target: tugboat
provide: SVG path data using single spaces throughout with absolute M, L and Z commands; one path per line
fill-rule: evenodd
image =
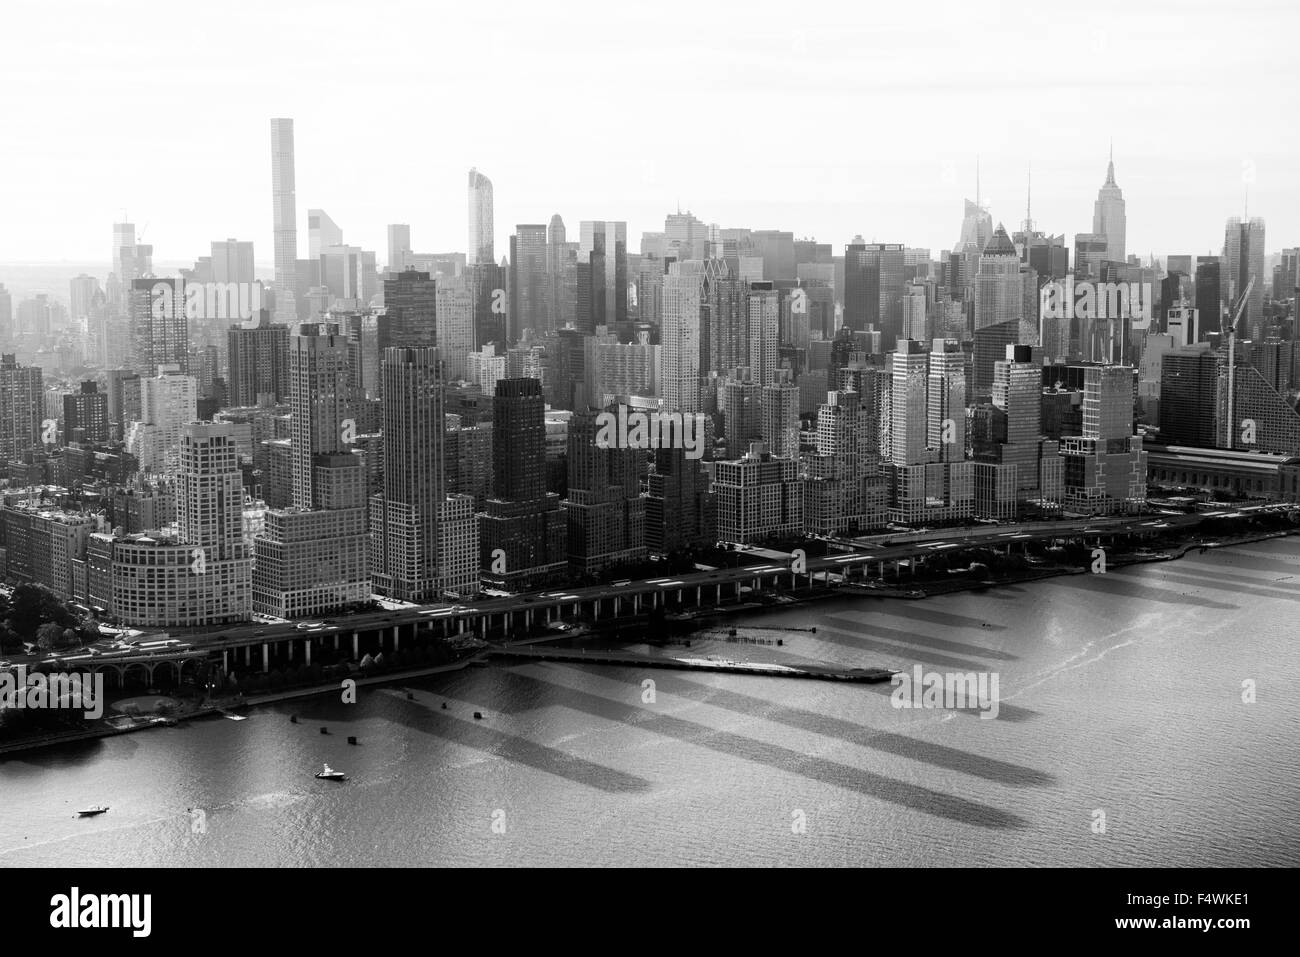
M 314 775 L 318 779 L 342 782 L 346 780 L 346 775 L 342 772 L 331 769 L 328 764 L 324 764 L 323 769 Z
M 89 808 L 80 810 L 76 813 L 78 817 L 93 817 L 105 813 L 109 810 L 109 806 L 100 805 L 96 805 Z

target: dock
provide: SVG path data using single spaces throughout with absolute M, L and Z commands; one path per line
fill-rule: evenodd
M 680 670 L 731 673 L 771 677 L 797 678 L 870 683 L 887 682 L 896 673 L 892 670 L 879 668 L 843 668 L 813 664 L 788 665 L 784 664 L 739 661 L 711 656 L 699 657 L 653 655 L 626 651 L 609 651 L 522 647 L 498 647 L 488 653 L 491 657 L 637 667 L 666 668 Z

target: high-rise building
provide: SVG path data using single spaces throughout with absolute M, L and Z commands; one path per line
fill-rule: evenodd
M 887 489 L 881 476 L 872 431 L 876 424 L 859 392 L 830 390 L 817 411 L 816 452 L 804 456 L 804 526 L 807 533 L 821 535 L 856 534 L 883 526 L 887 520 Z
M 1015 248 L 1003 225 L 999 223 L 990 240 L 980 255 L 976 278 L 975 329 L 1011 320 L 1019 321 L 1023 314 L 1023 289 L 1019 258 Z
M 645 517 L 645 542 L 648 552 L 662 556 L 710 546 L 716 541 L 714 505 L 702 459 L 688 458 L 683 447 L 665 447 L 654 451 L 651 469 L 646 478 Z
M 182 372 L 178 367 L 163 365 L 156 376 L 140 378 L 140 418 L 132 424 L 126 439 L 128 451 L 136 456 L 141 470 L 173 475 L 179 466 L 180 447 L 185 427 L 197 419 L 198 384 L 195 378 Z
M 928 357 L 928 373 L 926 383 L 926 447 L 936 451 L 937 460 L 941 462 L 961 461 L 965 458 L 966 440 L 966 395 L 965 356 L 958 341 L 935 339 Z
M 661 363 L 659 374 L 659 391 L 667 410 L 693 413 L 703 410 L 703 382 L 706 371 L 705 354 L 706 344 L 701 341 L 704 325 L 704 287 L 706 262 L 692 260 L 671 264 L 662 284 Z
M 445 432 L 443 372 L 437 348 L 388 348 L 380 365 L 383 384 L 383 492 L 371 498 L 370 562 L 374 588 L 380 593 L 405 601 L 439 600 L 448 586 L 440 560 L 444 547 L 439 519 L 446 497 L 444 448 Z M 472 567 L 477 568 L 477 537 L 474 533 L 474 552 L 468 557 Z
M 570 570 L 579 575 L 596 575 L 607 569 L 642 560 L 645 555 L 645 501 L 640 494 L 641 474 L 644 470 L 645 454 L 643 450 L 599 443 L 600 421 L 597 412 L 585 411 L 574 414 L 568 425 L 568 493 L 563 505 L 567 523 L 567 550 Z
M 543 335 L 554 327 L 547 310 L 548 245 L 546 224 L 519 224 L 510 239 L 509 267 L 510 271 L 510 302 L 508 316 L 510 327 L 507 334 L 507 341 L 512 344 L 520 339 L 526 330 L 530 330 L 536 335 Z
M 1164 445 L 1212 448 L 1221 444 L 1216 433 L 1216 411 L 1219 358 L 1206 343 L 1193 344 L 1167 352 L 1161 359 L 1159 418 L 1159 442 Z
M 274 281 L 276 318 L 283 322 L 294 322 L 297 317 L 297 237 L 294 138 L 294 127 L 292 118 L 272 118 L 271 123 L 273 213 L 274 243 Z
M 255 538 L 254 612 L 286 618 L 322 614 L 364 601 L 371 591 L 368 572 L 365 498 L 366 480 L 362 459 L 348 450 L 356 431 L 349 363 L 349 340 L 336 323 L 303 323 L 290 338 L 289 355 L 291 445 L 290 450 L 291 508 L 268 510 L 263 534 Z
M 859 235 L 845 249 L 844 311 L 843 324 L 854 332 L 874 328 L 881 332 L 885 340 L 891 342 L 899 338 L 902 328 L 902 301 L 906 284 L 905 247 L 900 244 L 865 243 Z
M 407 257 L 412 253 L 410 224 L 388 224 L 387 229 L 387 256 L 386 265 L 389 272 L 399 272 L 406 268 Z
M 499 588 L 522 589 L 536 586 L 562 576 L 567 566 L 566 520 L 557 495 L 546 491 L 546 438 L 542 384 L 534 378 L 501 379 L 496 385 L 493 403 L 493 493 L 480 517 L 480 562 L 483 580 Z
M 476 349 L 475 326 L 475 305 L 472 286 L 468 279 L 463 276 L 436 281 L 435 294 L 435 313 L 436 341 L 445 366 L 448 379 L 453 381 L 467 378 L 467 358 Z
M 343 245 L 343 231 L 322 208 L 309 208 L 307 212 L 308 216 L 309 246 L 309 258 L 313 261 L 318 261 L 323 253 L 331 247 Z
M 781 295 L 774 282 L 765 280 L 749 282 L 749 289 L 745 299 L 745 339 L 747 347 L 746 363 L 755 382 L 761 386 L 765 386 L 773 382 L 777 371 L 780 341 Z M 769 447 L 770 454 L 781 454 Z
M 227 384 L 231 405 L 235 407 L 260 405 L 263 397 L 269 397 L 272 403 L 283 401 L 289 395 L 288 362 L 289 326 L 271 323 L 269 311 L 261 309 L 257 327 L 250 328 L 240 325 L 231 326 L 227 334 L 228 375 Z
M 1090 365 L 1083 368 L 1082 436 L 1063 436 L 1060 452 L 1064 460 L 1064 504 L 1067 509 L 1084 514 L 1132 510 L 1145 501 L 1147 474 L 1147 454 L 1142 447 L 1142 436 L 1134 434 L 1134 375 L 1132 367 L 1117 365 Z
M 108 394 L 99 391 L 96 381 L 88 380 L 80 383 L 79 391 L 63 396 L 63 434 L 66 442 L 105 443 L 111 439 L 108 414 Z
M 628 321 L 627 278 L 626 222 L 602 221 L 582 221 L 578 257 L 578 291 L 575 326 L 586 334 L 592 334 L 598 326 L 616 327 Z
M 1094 205 L 1093 234 L 1105 237 L 1106 249 L 1105 257 L 1108 262 L 1126 263 L 1126 222 L 1125 203 L 1121 190 L 1116 183 L 1112 150 L 1108 165 L 1106 181 L 1100 189 Z
M 1237 335 L 1254 339 L 1262 339 L 1264 285 L 1266 281 L 1264 270 L 1265 223 L 1261 217 L 1253 217 L 1246 223 L 1233 216 L 1226 222 L 1223 258 L 1225 274 L 1221 276 L 1221 288 L 1225 288 L 1224 303 L 1230 307 L 1246 289 L 1253 278 L 1254 284 L 1237 328 Z
M 380 332 L 378 345 L 381 351 L 391 347 L 416 348 L 437 346 L 437 307 L 436 282 L 425 272 L 405 270 L 383 281 L 383 291 L 385 314 L 380 320 L 379 327 Z
M 131 366 L 145 376 L 154 375 L 162 366 L 176 366 L 184 371 L 188 365 L 189 338 L 184 281 L 172 278 L 145 278 L 131 281 L 130 297 Z
M 224 283 L 252 283 L 256 281 L 254 261 L 254 245 L 252 241 L 241 241 L 232 237 L 222 241 L 212 241 L 211 246 L 211 261 L 212 281 Z
M 469 264 L 495 264 L 494 251 L 494 217 L 493 186 L 490 179 L 473 168 L 468 173 L 468 196 Z
M 562 217 L 557 213 L 551 218 L 547 235 L 547 312 L 549 329 L 557 331 L 574 324 L 577 290 L 577 245 L 566 242 L 566 230 Z
M 800 390 L 787 370 L 778 370 L 771 381 L 761 387 L 760 400 L 762 439 L 770 453 L 775 456 L 789 458 L 799 458 L 799 422 Z
M 5 354 L 0 359 L 0 462 L 8 462 L 42 443 L 44 412 L 44 396 L 42 380 L 42 370 L 38 367 L 20 365 L 13 354 Z
M 804 492 L 797 459 L 777 458 L 768 453 L 761 442 L 755 442 L 740 459 L 715 462 L 712 490 L 716 505 L 718 540 L 740 544 L 787 540 L 802 536 Z

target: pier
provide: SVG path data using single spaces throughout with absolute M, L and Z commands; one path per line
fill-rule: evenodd
M 494 647 L 489 653 L 490 657 L 592 664 L 745 674 L 768 677 L 796 678 L 871 683 L 889 682 L 895 671 L 879 668 L 843 668 L 811 664 L 792 665 L 741 661 L 711 657 L 679 657 L 647 654 L 635 652 L 533 647 Z

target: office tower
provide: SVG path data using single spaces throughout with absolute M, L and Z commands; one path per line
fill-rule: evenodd
M 276 319 L 283 322 L 293 322 L 297 317 L 297 251 L 294 134 L 292 118 L 273 118 L 271 124 L 273 214 L 274 242 L 274 279 Z
M 1198 322 L 1199 313 L 1197 309 L 1182 306 L 1169 309 L 1165 322 L 1167 331 L 1173 338 L 1173 346 L 1178 347 L 1191 345 L 1201 340 Z
M 665 219 L 664 244 L 658 251 L 661 257 L 672 256 L 679 261 L 708 259 L 710 254 L 708 247 L 709 230 L 707 225 L 692 214 L 689 210 L 685 213 L 679 212 L 668 214 Z M 641 251 L 646 251 L 644 238 Z
M 703 324 L 705 263 L 700 261 L 672 263 L 662 283 L 661 366 L 659 372 L 659 391 L 667 410 L 692 413 L 704 409 L 702 390 L 707 369 L 704 359 L 705 343 L 700 342 Z
M 148 278 L 132 280 L 130 289 L 130 363 L 134 369 L 144 375 L 154 375 L 160 367 L 175 365 L 183 369 L 187 368 L 189 340 L 186 312 L 184 284 L 181 280 L 169 278 L 157 279 Z
M 463 277 L 442 280 L 435 283 L 435 315 L 436 341 L 446 369 L 447 378 L 451 381 L 467 378 L 467 358 L 475 349 L 474 298 L 469 280 Z
M 1254 284 L 1237 328 L 1238 336 L 1259 339 L 1263 337 L 1263 297 L 1265 281 L 1264 263 L 1265 224 L 1263 218 L 1255 217 L 1244 223 L 1234 216 L 1227 221 L 1223 256 L 1225 275 L 1221 275 L 1221 286 L 1226 285 L 1225 306 L 1231 307 L 1246 289 L 1253 278 Z
M 348 451 L 356 432 L 350 381 L 349 342 L 337 323 L 302 323 L 289 340 L 291 436 L 289 455 L 292 507 L 267 511 L 264 532 L 255 538 L 253 611 L 285 618 L 326 613 L 364 601 L 369 594 L 365 498 L 366 478 L 361 458 Z
M 1284 303 L 1295 298 L 1300 285 L 1300 248 L 1284 248 L 1279 255 L 1279 260 L 1273 274 L 1272 296 L 1274 300 Z
M 937 460 L 941 462 L 961 461 L 965 458 L 966 440 L 966 399 L 965 356 L 957 340 L 943 340 L 935 339 L 930 350 L 926 386 L 926 448 L 936 450 Z
M 272 324 L 268 310 L 260 310 L 258 325 L 252 329 L 241 325 L 231 326 L 227 333 L 228 376 L 227 383 L 230 405 L 239 407 L 281 402 L 289 396 L 288 360 L 289 326 L 281 324 Z
M 547 227 L 543 224 L 519 224 L 510 239 L 509 270 L 509 325 L 507 341 L 512 344 L 522 337 L 527 329 L 539 336 L 554 328 L 547 313 Z
M 991 407 L 992 429 L 977 429 L 971 440 L 977 513 L 983 517 L 1000 519 L 1017 517 L 1024 502 L 1030 502 L 1042 509 L 1057 509 L 1063 492 L 1064 462 L 1060 457 L 1058 443 L 1042 437 L 1042 365 L 1036 360 L 1029 345 L 1007 345 L 1004 359 L 995 364 Z
M 596 336 L 584 337 L 585 395 L 590 406 L 603 408 L 620 396 L 655 396 L 657 389 L 660 346 L 649 344 L 649 333 L 640 333 L 635 343 L 620 343 L 613 334 L 598 332 Z M 509 369 L 511 377 L 518 375 L 514 369 Z
M 1003 225 L 999 223 L 991 239 L 980 255 L 976 278 L 975 329 L 1012 320 L 1019 321 L 1023 314 L 1023 286 L 1018 255 Z
M 1080 233 L 1075 235 L 1075 265 L 1074 274 L 1077 279 L 1084 280 L 1098 281 L 1102 279 L 1102 264 L 1107 261 L 1108 240 L 1105 234 L 1089 233 Z
M 651 469 L 646 478 L 645 517 L 645 542 L 648 552 L 662 556 L 677 554 L 713 545 L 716 540 L 714 504 L 702 459 L 688 458 L 684 448 L 667 447 L 654 450 Z
M 469 264 L 495 264 L 494 251 L 494 214 L 492 181 L 472 167 L 468 175 L 468 194 Z
M 995 364 L 1005 356 L 1007 346 L 1019 343 L 1020 321 L 1013 319 L 1009 319 L 977 329 L 973 335 L 972 364 L 973 379 L 972 392 L 976 399 L 984 401 L 990 396 L 994 375 Z
M 919 341 L 899 339 L 896 351 L 890 354 L 891 383 L 881 396 L 881 448 L 886 452 L 890 521 L 907 524 L 967 518 L 973 513 L 972 463 L 963 460 L 965 445 L 959 455 L 954 447 L 942 461 L 943 437 L 964 438 L 964 396 L 964 356 L 960 351 L 950 352 L 946 343 L 935 361 L 937 373 L 931 382 L 929 356 Z M 956 414 L 958 401 L 962 401 L 963 424 L 958 424 Z M 931 414 L 929 406 L 932 393 L 939 407 Z M 930 443 L 932 424 L 938 441 L 934 447 Z
M 804 456 L 804 525 L 806 533 L 818 535 L 858 534 L 884 525 L 887 520 L 887 489 L 880 474 L 878 460 L 874 453 L 875 441 L 871 434 L 876 422 L 857 391 L 830 390 L 817 408 L 816 451 Z
M 565 224 L 557 212 L 551 218 L 547 234 L 547 310 L 549 329 L 559 330 L 573 324 L 576 301 L 577 261 L 575 244 L 567 243 Z
M 100 290 L 98 279 L 85 274 L 81 274 L 70 280 L 70 315 L 73 320 L 84 320 L 91 315 L 91 309 Z
M 991 213 L 980 203 L 977 171 L 977 199 L 973 202 L 968 199 L 964 199 L 964 214 L 959 239 L 953 252 L 962 253 L 972 249 L 977 253 L 985 248 L 993 234 L 993 225 Z
M 391 347 L 417 348 L 437 346 L 436 312 L 437 306 L 436 283 L 428 273 L 408 270 L 384 280 L 383 291 L 385 313 L 379 323 L 379 347 L 381 351 Z
M 592 334 L 599 325 L 613 327 L 628 322 L 626 223 L 610 221 L 581 221 L 578 259 L 578 306 L 575 313 L 575 326 L 586 334 Z
M 436 347 L 385 349 L 381 365 L 383 404 L 383 460 L 382 493 L 370 497 L 370 561 L 372 581 L 377 592 L 400 600 L 421 602 L 441 599 L 444 584 L 439 557 L 442 545 L 438 518 L 446 497 L 444 451 L 445 432 L 443 382 L 440 358 Z M 477 547 L 471 559 L 477 562 Z
M 472 499 L 476 511 L 484 509 L 487 498 L 491 496 L 493 475 L 492 422 L 469 424 L 460 415 L 448 414 L 444 438 L 445 485 L 448 496 L 465 495 Z M 474 554 L 474 569 L 477 577 L 479 555 Z
M 1147 454 L 1142 447 L 1142 437 L 1134 434 L 1134 378 L 1131 366 L 1084 366 L 1082 413 L 1082 436 L 1062 437 L 1061 454 L 1064 459 L 1064 504 L 1068 510 L 1089 514 L 1113 511 L 1127 511 L 1140 507 L 1145 500 L 1147 473 Z
M 39 367 L 23 366 L 17 363 L 14 355 L 6 354 L 0 357 L 0 461 L 7 463 L 43 442 L 44 402 L 42 371 Z
M 65 442 L 106 443 L 111 437 L 109 426 L 107 393 L 99 392 L 96 382 L 89 380 L 80 383 L 79 391 L 63 396 L 63 418 L 62 429 Z
M 13 342 L 15 332 L 12 294 L 5 288 L 4 284 L 0 282 L 0 345 L 7 345 Z
M 253 242 L 229 238 L 223 241 L 212 241 L 211 246 L 211 280 L 215 282 L 253 283 L 256 279 L 255 275 Z
M 152 255 L 152 246 L 138 244 L 134 223 L 114 223 L 113 228 L 113 253 L 112 268 L 122 289 L 129 289 L 133 280 L 153 276 Z
M 406 268 L 406 258 L 412 252 L 410 228 L 409 224 L 388 224 L 387 229 L 387 257 L 386 264 L 389 272 L 399 272 Z
M 1193 343 L 1186 346 L 1175 348 L 1162 357 L 1160 378 L 1159 441 L 1162 445 L 1212 448 L 1224 445 L 1222 431 L 1216 430 L 1220 357 L 1205 343 Z
M 927 302 L 926 286 L 914 283 L 906 288 L 903 300 L 903 337 L 920 341 L 925 340 L 928 327 Z
M 900 336 L 902 325 L 902 302 L 905 285 L 905 247 L 900 244 L 865 243 L 859 235 L 845 248 L 844 325 L 855 332 L 873 328 L 879 330 L 887 341 L 894 341 Z
M 481 348 L 493 343 L 506 346 L 506 314 L 508 307 L 506 270 L 502 266 L 492 263 L 480 263 L 467 266 L 465 274 L 468 281 L 474 309 L 474 340 L 477 347 Z
M 309 242 L 309 258 L 314 261 L 318 260 L 324 251 L 331 247 L 343 245 L 343 233 L 341 229 L 323 209 L 309 208 L 307 212 L 308 216 Z
M 773 382 L 777 370 L 780 335 L 781 295 L 772 281 L 749 282 L 749 290 L 745 298 L 746 323 L 745 327 L 747 350 L 746 362 L 754 381 L 763 387 Z M 769 448 L 771 454 L 780 454 Z
M 1198 316 L 1198 341 L 1204 341 L 1211 333 L 1218 334 L 1221 330 L 1223 307 L 1221 298 L 1222 292 L 1222 266 L 1219 256 L 1199 256 L 1197 260 L 1195 274 L 1195 303 Z
M 313 261 L 319 272 L 319 286 L 328 291 L 327 307 L 337 300 L 346 300 L 351 308 L 357 308 L 366 304 L 380 291 L 375 253 L 355 246 L 337 244 L 322 248 L 318 259 Z
M 763 279 L 771 281 L 791 281 L 795 279 L 795 247 L 793 233 L 776 230 L 756 230 L 751 233 L 751 237 L 763 262 Z
M 177 493 L 177 516 L 181 541 L 204 550 L 206 569 L 201 574 L 220 574 L 219 564 L 234 561 L 229 584 L 240 592 L 239 609 L 246 614 L 249 597 L 251 562 L 243 532 L 243 486 L 233 425 L 229 423 L 194 423 L 185 426 L 181 441 Z
M 768 453 L 761 442 L 754 442 L 743 456 L 734 460 L 716 462 L 711 490 L 715 501 L 718 539 L 726 542 L 745 544 L 770 540 L 789 540 L 803 534 L 803 483 L 797 460 L 775 457 Z
M 542 387 L 536 378 L 503 379 L 497 383 L 493 403 L 493 491 L 480 518 L 480 565 L 485 583 L 516 590 L 534 587 L 563 575 L 567 566 L 566 519 L 557 495 L 545 491 L 546 436 Z
M 772 455 L 787 458 L 797 458 L 799 454 L 799 421 L 800 391 L 788 370 L 778 370 L 773 381 L 761 387 L 760 396 L 761 436 L 765 445 Z
M 1126 226 L 1125 203 L 1122 192 L 1115 181 L 1113 149 L 1108 164 L 1106 181 L 1100 189 L 1094 205 L 1093 234 L 1105 237 L 1105 259 L 1111 262 L 1126 263 Z
M 589 576 L 643 559 L 645 555 L 645 501 L 640 494 L 641 474 L 644 470 L 645 450 L 597 443 L 601 428 L 598 412 L 576 412 L 569 421 L 567 442 L 568 490 L 563 506 L 567 522 L 567 546 L 569 567 L 576 574 Z
M 131 424 L 126 438 L 127 448 L 137 458 L 141 470 L 173 475 L 178 467 L 181 441 L 185 427 L 197 419 L 198 383 L 194 377 L 186 374 L 174 366 L 161 366 L 156 375 L 139 379 L 140 403 L 139 419 Z

